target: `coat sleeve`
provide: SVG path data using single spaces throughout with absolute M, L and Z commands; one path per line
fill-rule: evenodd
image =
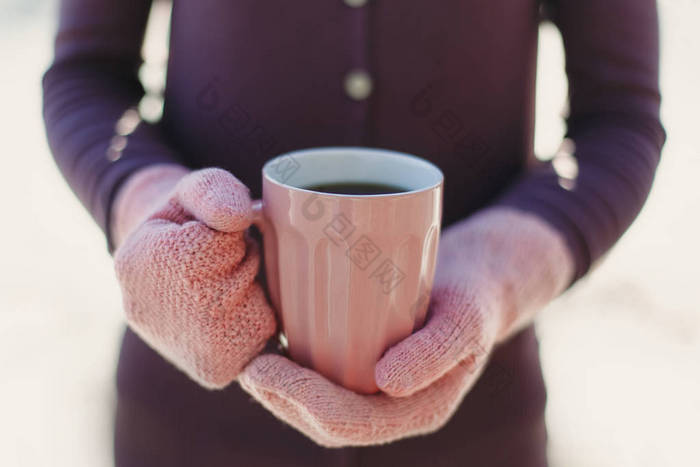
M 139 120 L 136 108 L 144 92 L 138 77 L 138 69 L 142 62 L 141 47 L 152 0 L 62 0 L 60 4 L 59 23 L 55 41 L 54 59 L 42 78 L 43 96 L 43 113 L 49 146 L 60 171 L 80 200 L 105 233 L 110 251 L 112 246 L 109 230 L 110 205 L 116 190 L 129 175 L 138 169 L 153 163 L 177 163 L 177 156 L 157 126 Z
M 542 217 L 562 233 L 576 261 L 575 281 L 586 273 L 592 264 L 613 246 L 638 215 L 649 193 L 666 135 L 659 116 L 660 97 L 658 80 L 659 68 L 659 47 L 657 11 L 655 0 L 550 0 L 550 17 L 562 34 L 566 57 L 566 69 L 569 85 L 569 110 L 565 150 L 551 161 L 534 167 L 504 193 L 497 202 L 529 211 Z

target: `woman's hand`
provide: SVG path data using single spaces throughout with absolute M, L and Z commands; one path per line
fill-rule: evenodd
M 175 177 L 172 168 L 154 168 L 133 177 L 120 193 L 115 210 L 115 237 L 123 236 L 123 241 L 115 253 L 115 268 L 122 292 L 127 321 L 133 330 L 147 343 L 198 383 L 209 388 L 222 388 L 235 379 L 244 365 L 260 352 L 275 330 L 276 324 L 273 311 L 267 302 L 261 287 L 255 280 L 260 260 L 259 247 L 245 232 L 251 223 L 251 202 L 247 188 L 231 174 L 221 169 L 205 169 Z M 157 196 L 159 179 L 168 190 L 166 196 Z M 155 199 L 159 199 L 142 220 L 144 208 Z
M 263 355 L 255 358 L 239 376 L 240 385 L 274 414 L 322 445 L 331 447 L 379 444 L 409 436 L 433 432 L 444 425 L 482 372 L 494 346 L 512 335 L 531 321 L 535 312 L 555 297 L 570 283 L 573 272 L 573 262 L 560 235 L 537 217 L 507 208 L 491 208 L 447 229 L 441 240 L 437 271 L 426 326 L 388 350 L 375 367 L 375 380 L 383 393 L 369 396 L 357 394 L 330 382 L 312 370 L 302 368 L 280 355 Z

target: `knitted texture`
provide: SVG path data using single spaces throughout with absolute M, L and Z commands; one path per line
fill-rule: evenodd
M 208 388 L 222 388 L 235 379 L 244 365 L 260 352 L 276 328 L 274 313 L 268 304 L 261 286 L 255 279 L 260 263 L 259 246 L 246 232 L 251 222 L 251 202 L 247 188 L 231 174 L 221 169 L 205 169 L 188 174 L 180 179 L 162 204 L 129 234 L 115 252 L 115 268 L 122 292 L 127 321 L 131 327 L 144 341 L 201 385 Z M 128 198 L 139 198 L 132 185 Z
M 277 417 L 293 426 L 321 445 L 331 447 L 380 444 L 406 437 L 436 431 L 447 422 L 463 398 L 481 374 L 495 345 L 511 336 L 533 319 L 535 312 L 562 292 L 571 281 L 574 263 L 560 234 L 539 218 L 511 208 L 495 207 L 483 211 L 447 229 L 441 239 L 436 276 L 425 326 L 384 353 L 375 369 L 375 378 L 383 394 L 360 395 L 332 383 L 310 369 L 302 368 L 280 355 L 262 355 L 255 358 L 238 377 L 241 386 Z
M 563 291 L 570 282 L 574 271 L 574 262 L 560 234 L 534 215 L 509 208 L 499 207 L 485 210 L 447 229 L 441 239 L 435 283 L 431 296 L 430 317 L 423 328 L 387 351 L 375 368 L 375 378 L 380 389 L 392 395 L 406 396 L 425 387 L 449 371 L 458 361 L 469 360 L 475 367 L 484 365 L 494 344 L 503 341 L 530 323 L 535 313 Z
M 129 177 L 117 193 L 111 208 L 110 225 L 110 231 L 113 247 L 118 247 L 132 230 L 145 221 L 148 216 L 156 209 L 161 208 L 170 197 L 173 189 L 181 179 L 192 171 L 180 165 L 170 164 L 154 164 L 138 171 Z
M 409 436 L 430 433 L 440 428 L 447 421 L 475 380 L 471 374 L 471 368 L 465 363 L 458 363 L 453 371 L 434 383 L 430 388 L 405 398 L 392 397 L 385 394 L 361 395 L 334 384 L 310 369 L 304 368 L 280 355 L 265 354 L 255 358 L 239 377 L 239 382 L 244 389 L 275 415 L 312 439 L 318 444 L 327 447 L 360 446 L 386 443 Z

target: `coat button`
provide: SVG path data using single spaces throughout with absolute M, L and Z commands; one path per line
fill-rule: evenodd
M 368 0 L 343 0 L 346 5 L 354 8 L 361 7 L 365 5 L 366 5 Z
M 347 95 L 354 100 L 360 101 L 368 98 L 372 91 L 372 80 L 370 76 L 366 71 L 360 70 L 351 70 L 346 76 L 344 85 Z

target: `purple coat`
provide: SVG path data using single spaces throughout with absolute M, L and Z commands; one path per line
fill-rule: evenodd
M 122 151 L 111 149 L 117 120 L 143 96 L 137 73 L 150 0 L 62 0 L 55 60 L 43 78 L 44 114 L 50 147 L 66 180 L 108 236 L 110 206 L 116 189 L 135 170 L 154 163 L 175 161 L 193 168 L 216 166 L 228 169 L 260 196 L 262 164 L 272 156 L 291 149 L 345 145 L 380 147 L 416 154 L 434 162 L 446 173 L 443 228 L 489 204 L 510 205 L 539 215 L 562 233 L 576 261 L 576 280 L 616 242 L 637 215 L 648 194 L 666 135 L 659 119 L 657 11 L 653 0 L 477 0 L 431 2 L 415 0 L 308 0 L 302 3 L 279 0 L 174 0 L 164 114 L 159 124 L 139 124 Z M 118 404 L 115 442 L 117 466 L 158 465 L 406 465 L 545 466 L 544 388 L 532 326 L 498 348 L 485 372 L 446 427 L 436 433 L 378 447 L 323 449 L 275 419 L 234 384 L 223 391 L 211 392 L 198 387 L 127 330 L 118 368 Z M 533 150 L 535 83 L 538 24 L 545 16 L 559 26 L 564 40 L 570 99 L 567 136 L 574 144 L 578 170 L 575 180 L 566 179 L 549 163 L 534 163 Z

